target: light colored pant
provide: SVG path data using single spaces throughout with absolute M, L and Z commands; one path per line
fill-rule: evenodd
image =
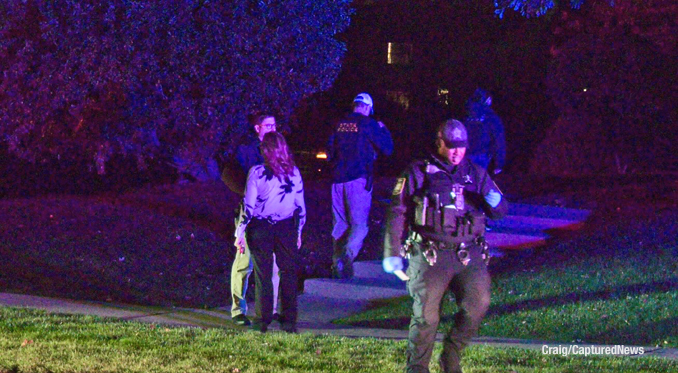
M 238 250 L 231 270 L 231 297 L 232 299 L 231 318 L 240 314 L 247 314 L 247 303 L 245 298 L 248 285 L 249 277 L 253 270 L 253 266 L 247 241 L 245 239 L 245 249 L 242 255 Z M 273 286 L 273 313 L 277 312 L 279 280 L 279 269 L 275 261 L 275 255 L 274 253 L 273 272 L 272 276 Z
M 368 231 L 368 221 L 371 205 L 372 191 L 365 190 L 366 182 L 364 177 L 344 183 L 332 184 L 332 201 L 333 223 L 332 236 L 334 240 L 334 249 L 333 258 L 335 262 L 345 256 L 349 258 L 353 261 L 358 255 L 362 247 L 363 241 L 367 235 Z

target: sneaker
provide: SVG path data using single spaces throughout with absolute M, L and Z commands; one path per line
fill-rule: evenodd
M 332 278 L 337 279 L 351 279 L 353 276 L 353 263 L 349 258 L 345 257 L 336 261 L 336 262 L 332 267 Z
M 251 323 L 249 319 L 243 314 L 239 314 L 233 317 L 232 316 L 232 321 L 241 326 L 246 326 L 251 325 Z

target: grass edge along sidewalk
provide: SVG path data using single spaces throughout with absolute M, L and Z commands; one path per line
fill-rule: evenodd
M 623 227 L 611 225 L 582 237 L 560 243 L 528 258 L 503 259 L 510 268 L 493 276 L 493 294 L 491 307 L 480 331 L 481 336 L 547 340 L 568 343 L 596 343 L 610 345 L 649 345 L 673 348 L 678 347 L 678 326 L 676 316 L 678 312 L 678 265 L 675 261 L 678 244 L 673 228 L 667 229 L 660 221 L 675 221 L 676 211 L 634 223 L 624 223 Z M 407 296 L 373 303 L 369 310 L 335 321 L 342 325 L 364 326 L 406 329 L 412 302 Z M 446 303 L 443 313 L 442 327 L 449 326 L 456 309 Z M 591 254 L 591 247 L 599 250 Z
M 271 372 L 385 372 L 400 371 L 404 365 L 405 341 L 370 338 L 346 338 L 329 335 L 315 335 L 308 333 L 297 335 L 275 332 L 264 334 L 224 328 L 208 328 L 172 327 L 155 324 L 125 321 L 88 315 L 71 315 L 53 314 L 40 310 L 3 307 L 0 311 L 0 372 L 116 372 Z M 678 361 L 653 357 L 642 358 L 606 356 L 565 356 L 520 348 L 506 348 L 475 344 L 466 351 L 462 364 L 466 372 L 610 372 L 666 372 L 678 370 Z M 436 345 L 435 355 L 440 354 L 440 345 Z M 435 366 L 432 372 L 439 372 Z

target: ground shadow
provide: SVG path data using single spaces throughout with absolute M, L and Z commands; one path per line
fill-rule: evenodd
M 678 278 L 674 277 L 663 281 L 656 281 L 648 283 L 625 285 L 598 291 L 576 292 L 544 298 L 534 299 L 529 299 L 513 303 L 490 307 L 487 316 L 499 316 L 516 312 L 534 310 L 546 307 L 558 306 L 582 302 L 605 300 L 622 299 L 628 296 L 651 293 L 671 291 L 678 287 Z M 453 317 L 448 316 L 445 321 L 452 321 Z
M 609 343 L 609 341 L 617 341 L 629 345 L 646 345 L 661 344 L 666 336 L 678 336 L 678 316 L 655 322 L 649 322 L 631 326 L 621 329 L 613 329 L 597 334 L 585 337 L 587 342 L 596 343 Z

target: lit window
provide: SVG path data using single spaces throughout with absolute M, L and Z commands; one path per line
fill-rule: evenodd
M 387 47 L 387 63 L 397 65 L 406 65 L 411 63 L 412 55 L 412 44 L 408 43 L 396 43 L 388 42 Z
M 407 92 L 399 91 L 386 91 L 386 95 L 389 99 L 390 100 L 394 102 L 406 110 L 409 109 L 410 102 L 409 95 Z

